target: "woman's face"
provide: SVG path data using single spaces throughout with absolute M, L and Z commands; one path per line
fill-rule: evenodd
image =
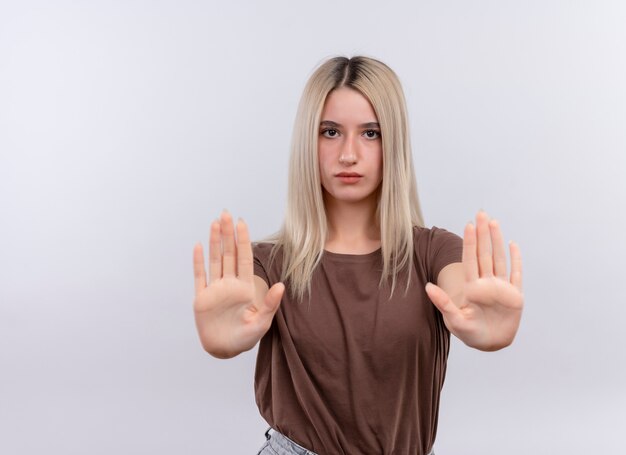
M 354 89 L 343 87 L 331 92 L 327 97 L 322 114 L 319 128 L 318 155 L 321 180 L 325 195 L 325 200 L 332 199 L 338 202 L 356 203 L 370 200 L 375 205 L 378 198 L 376 192 L 382 180 L 382 144 L 380 126 L 372 106 L 364 96 Z

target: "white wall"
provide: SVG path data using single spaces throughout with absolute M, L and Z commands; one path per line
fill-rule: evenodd
M 453 343 L 443 398 L 436 451 L 438 455 L 618 453 L 626 447 L 622 437 L 626 400 L 624 264 L 626 212 L 626 4 L 620 1 L 538 1 L 338 2 L 207 2 L 187 1 L 0 2 L 0 454 L 257 453 L 266 427 L 255 406 L 253 392 L 254 351 L 224 362 L 203 353 L 193 327 L 191 251 L 196 240 L 206 241 L 210 221 L 225 207 L 245 218 L 257 239 L 278 229 L 284 210 L 288 147 L 297 102 L 308 75 L 323 58 L 339 54 L 365 54 L 384 60 L 401 76 L 409 103 L 418 182 L 427 223 L 459 232 L 480 207 L 500 219 L 506 236 L 521 243 L 525 269 L 526 314 L 515 345 L 503 351 L 486 354 Z

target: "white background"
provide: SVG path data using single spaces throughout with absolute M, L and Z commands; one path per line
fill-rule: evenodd
M 1 2 L 0 13 L 0 454 L 256 454 L 266 428 L 254 404 L 253 386 L 254 351 L 228 361 L 215 360 L 202 351 L 193 324 L 191 252 L 195 241 L 206 241 L 210 222 L 225 207 L 248 222 L 256 239 L 278 230 L 284 213 L 288 151 L 296 105 L 305 82 L 315 66 L 328 56 L 366 54 L 388 63 L 403 81 L 409 106 L 417 177 L 426 223 L 459 232 L 481 207 L 500 220 L 507 238 L 519 241 L 524 259 L 526 310 L 516 344 L 498 353 L 482 353 L 453 342 L 442 403 L 436 451 L 438 455 L 622 453 L 626 403 L 624 260 L 626 253 L 626 4 L 621 1 L 473 1 L 393 2 L 339 1 L 269 2 L 115 1 Z

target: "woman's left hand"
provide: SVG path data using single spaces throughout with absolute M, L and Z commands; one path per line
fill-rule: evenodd
M 440 272 L 437 285 L 430 283 L 426 284 L 426 291 L 432 301 L 442 314 L 447 328 L 467 345 L 485 351 L 498 350 L 511 344 L 519 327 L 523 306 L 522 281 L 522 263 L 519 248 L 516 243 L 510 242 L 511 272 L 507 277 L 507 262 L 503 238 L 499 225 L 495 220 L 490 220 L 485 212 L 481 211 L 476 215 L 476 227 L 470 223 L 464 229 L 462 264 L 450 264 Z

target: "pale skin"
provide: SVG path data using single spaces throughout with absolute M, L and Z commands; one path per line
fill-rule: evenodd
M 323 109 L 318 152 L 324 200 L 328 221 L 328 237 L 324 249 L 337 253 L 364 254 L 380 248 L 380 229 L 374 224 L 379 186 L 382 179 L 382 149 L 377 121 L 373 108 L 361 94 L 349 88 L 340 88 L 330 93 Z M 507 273 L 507 260 L 503 237 L 498 221 L 490 219 L 484 211 L 478 211 L 475 223 L 468 223 L 464 230 L 462 262 L 448 265 L 439 273 L 436 282 L 426 284 L 426 292 L 443 317 L 446 327 L 468 346 L 485 351 L 498 350 L 511 344 L 518 330 L 523 307 L 522 280 L 522 263 L 519 248 L 514 242 L 509 243 L 511 273 Z M 254 347 L 267 331 L 280 304 L 285 288 L 281 282 L 269 288 L 263 279 L 253 274 L 253 254 L 247 226 L 241 219 L 235 224 L 229 212 L 225 211 L 210 226 L 208 279 L 201 243 L 195 245 L 193 255 L 195 289 L 194 310 L 197 330 L 204 349 L 217 358 L 231 358 Z

